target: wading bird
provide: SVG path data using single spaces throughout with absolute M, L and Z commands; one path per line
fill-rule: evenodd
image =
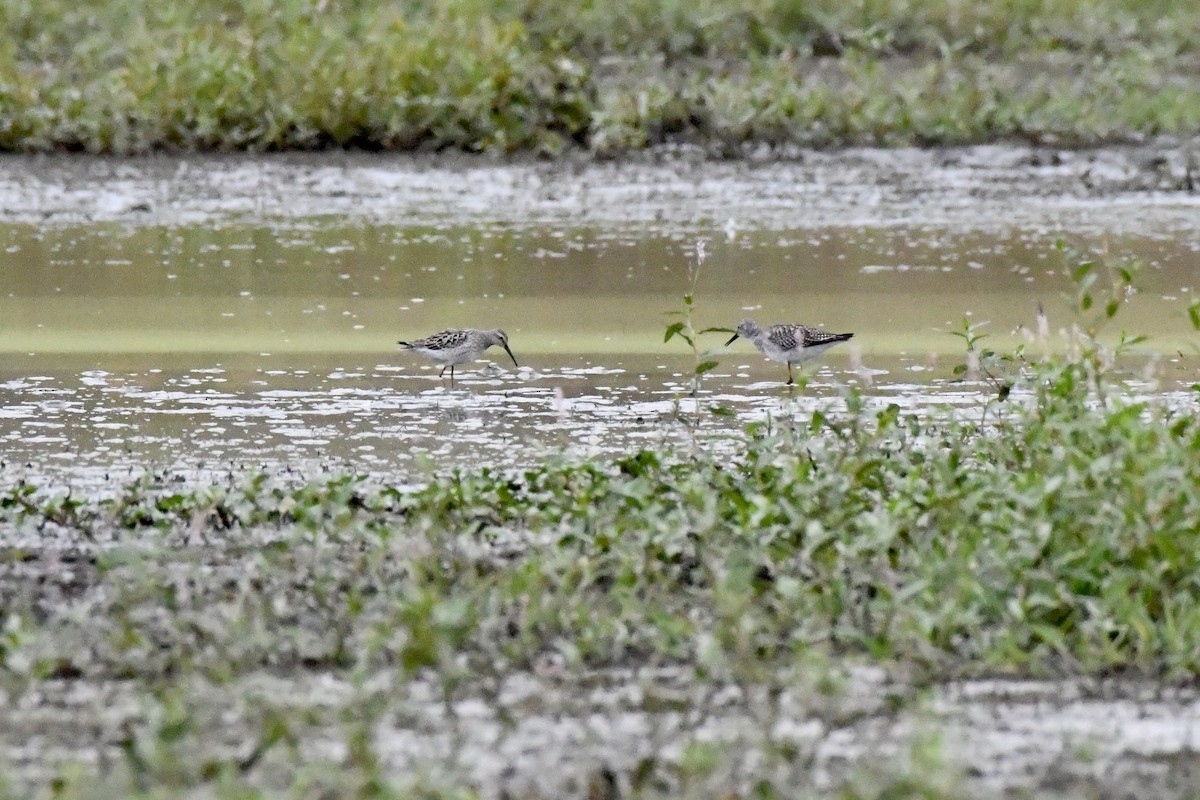
M 422 355 L 443 366 L 439 376 L 443 377 L 447 367 L 451 370 L 450 381 L 453 386 L 455 366 L 477 360 L 490 346 L 499 345 L 508 353 L 515 367 L 519 366 L 508 344 L 508 338 L 504 331 L 497 329 L 489 330 L 467 329 L 448 329 L 414 341 L 398 341 L 404 348 Z
M 794 384 L 792 365 L 806 362 L 819 356 L 832 347 L 851 338 L 854 333 L 831 333 L 815 328 L 798 324 L 777 324 L 765 329 L 760 328 L 754 320 L 747 318 L 740 321 L 734 334 L 725 344 L 727 346 L 740 337 L 748 338 L 768 359 L 786 363 L 788 371 L 788 385 Z

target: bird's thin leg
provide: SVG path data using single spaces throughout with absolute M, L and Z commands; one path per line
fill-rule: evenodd
M 442 370 L 439 373 L 439 378 L 443 377 L 447 366 L 443 366 Z
M 794 380 L 792 370 L 792 365 L 790 361 L 785 363 L 787 363 L 788 378 L 787 385 L 794 385 Z
M 450 383 L 452 389 L 454 385 L 454 366 L 452 363 L 450 366 L 451 375 L 450 378 Z

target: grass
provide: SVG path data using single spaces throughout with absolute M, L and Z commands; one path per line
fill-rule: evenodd
M 1062 252 L 1079 318 L 1072 349 L 1042 358 L 987 349 L 978 327 L 963 325 L 964 379 L 976 381 L 987 408 L 982 420 L 949 411 L 918 414 L 872 404 L 852 390 L 814 414 L 750 423 L 742 435 L 677 453 L 645 451 L 610 460 L 550 463 L 509 473 L 484 467 L 428 475 L 418 486 L 391 486 L 348 475 L 303 482 L 266 474 L 226 485 L 184 487 L 152 474 L 107 495 L 80 496 L 52 487 L 10 486 L 0 498 L 0 526 L 9 542 L 0 553 L 0 682 L 13 707 L 63 686 L 122 687 L 124 710 L 93 723 L 106 732 L 108 766 L 59 766 L 50 796 L 475 796 L 476 717 L 459 718 L 464 703 L 482 703 L 501 738 L 518 737 L 530 701 L 506 699 L 512 680 L 537 675 L 540 697 L 561 688 L 566 706 L 540 709 L 554 719 L 589 713 L 586 698 L 598 679 L 644 691 L 640 712 L 675 726 L 633 764 L 599 765 L 588 779 L 596 793 L 617 784 L 632 797 L 967 796 L 935 740 L 917 739 L 885 766 L 843 776 L 830 788 L 813 784 L 814 744 L 777 733 L 779 720 L 816 717 L 830 730 L 856 718 L 855 697 L 869 693 L 871 713 L 920 705 L 920 686 L 965 676 L 1059 677 L 1134 674 L 1166 682 L 1189 681 L 1200 668 L 1200 421 L 1190 409 L 1128 396 L 1113 366 L 1133 337 L 1111 350 L 1100 343 L 1138 280 L 1137 263 Z M 386 753 L 387 732 L 421 727 L 435 710 L 451 751 L 400 770 Z M 905 678 L 901 688 L 862 687 L 843 673 L 857 663 Z M 705 722 L 727 712 L 749 725 L 714 741 Z M 692 274 L 676 333 L 689 335 L 696 276 Z
M 1200 126 L 1200 82 L 1195 78 L 1200 11 L 1186 4 L 1129 0 L 881 0 L 790 2 L 783 0 L 727 0 L 553 4 L 537 0 L 368 2 L 364 0 L 260 0 L 239 4 L 210 0 L 169 9 L 139 0 L 88 2 L 14 0 L 0 7 L 0 24 L 9 34 L 0 45 L 0 150 L 137 153 L 160 150 L 273 150 L 336 147 L 522 152 L 553 156 L 575 148 L 610 157 L 663 142 L 694 142 L 717 154 L 738 155 L 758 146 L 951 144 L 1013 138 L 1071 147 L 1164 133 L 1190 134 Z

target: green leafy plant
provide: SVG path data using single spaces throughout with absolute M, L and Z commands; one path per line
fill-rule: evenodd
M 681 309 L 670 311 L 666 315 L 679 318 L 666 326 L 663 342 L 667 343 L 677 337 L 683 340 L 692 352 L 694 362 L 690 378 L 690 396 L 696 399 L 696 411 L 698 416 L 700 407 L 699 391 L 703 377 L 719 365 L 718 348 L 701 348 L 698 337 L 710 333 L 721 332 L 730 333 L 731 329 L 724 327 L 710 327 L 699 329 L 695 327 L 694 318 L 696 291 L 702 266 L 708 256 L 704 240 L 696 240 L 693 258 L 688 263 L 687 283 L 682 297 L 683 305 Z M 723 406 L 714 406 L 711 410 L 714 414 L 727 416 L 732 412 Z
M 989 322 L 973 322 L 965 316 L 962 321 L 960 330 L 951 330 L 950 334 L 963 340 L 967 359 L 965 363 L 957 365 L 953 368 L 953 374 L 964 379 L 972 379 L 981 378 L 993 391 L 993 398 L 1001 402 L 1007 400 L 1014 385 L 1015 377 L 1024 361 L 1024 348 L 1020 346 L 1012 353 L 999 353 L 989 348 L 979 346 L 980 342 L 989 335 L 981 331 Z
M 1075 363 L 1085 368 L 1093 390 L 1098 398 L 1106 398 L 1106 385 L 1120 379 L 1113 369 L 1118 360 L 1146 341 L 1146 337 L 1120 332 L 1115 344 L 1107 344 L 1105 335 L 1118 316 L 1123 305 L 1137 293 L 1136 283 L 1143 267 L 1137 259 L 1111 257 L 1106 248 L 1086 255 L 1058 240 L 1053 247 L 1063 262 L 1062 273 L 1069 287 L 1065 294 L 1067 310 L 1076 320 L 1064 344 Z M 961 379 L 981 380 L 991 388 L 994 399 L 1005 401 L 1021 381 L 1023 373 L 1031 364 L 1025 344 L 1019 344 L 1010 352 L 1000 352 L 979 344 L 989 335 L 981 330 L 989 323 L 972 321 L 965 316 L 959 329 L 948 332 L 964 341 L 966 361 L 954 367 L 953 373 Z M 1048 326 L 1044 309 L 1039 302 L 1034 329 L 1047 346 Z M 1200 302 L 1195 302 L 1187 309 L 1193 326 L 1200 330 Z
M 1099 398 L 1107 400 L 1106 387 L 1115 377 L 1113 367 L 1121 357 L 1128 355 L 1134 347 L 1146 341 L 1146 336 L 1129 334 L 1122 330 L 1115 344 L 1106 344 L 1104 334 L 1117 317 L 1122 307 L 1137 292 L 1136 282 L 1144 266 L 1138 259 L 1110 256 L 1106 244 L 1094 253 L 1085 254 L 1057 240 L 1054 247 L 1064 261 L 1064 270 L 1072 286 L 1068 299 L 1069 306 L 1077 318 L 1070 344 L 1078 361 L 1087 368 L 1092 388 Z

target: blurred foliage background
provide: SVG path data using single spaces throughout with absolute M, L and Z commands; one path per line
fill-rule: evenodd
M 0 150 L 134 153 L 161 150 L 274 150 L 340 147 L 518 152 L 555 155 L 574 148 L 611 156 L 665 142 L 692 142 L 729 157 L 763 146 L 930 145 L 1016 139 L 1070 146 L 1122 141 L 1163 133 L 1188 134 L 1200 127 L 1200 4 L 1131 0 L 631 0 L 566 3 L 538 0 L 259 0 L 161 5 L 143 0 L 5 0 L 0 12 Z

